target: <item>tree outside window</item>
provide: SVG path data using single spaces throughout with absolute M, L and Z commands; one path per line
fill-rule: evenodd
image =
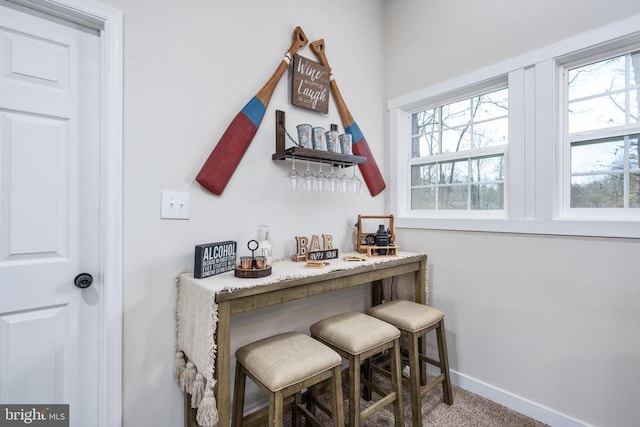
M 508 140 L 508 88 L 502 88 L 465 99 L 417 112 L 412 114 L 411 177 L 411 210 L 504 210 L 504 199 L 505 153 Z

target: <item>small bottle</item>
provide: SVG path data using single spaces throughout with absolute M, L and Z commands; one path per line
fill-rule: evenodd
M 271 244 L 269 240 L 270 236 L 270 227 L 267 225 L 260 225 L 257 230 L 258 240 L 259 246 L 258 247 L 257 254 L 266 258 L 266 264 L 271 266 L 272 262 L 272 248 Z
M 375 242 L 376 246 L 384 247 L 389 245 L 389 235 L 385 229 L 384 225 L 380 224 L 375 237 Z M 387 249 L 378 249 L 377 251 L 379 255 L 387 255 Z

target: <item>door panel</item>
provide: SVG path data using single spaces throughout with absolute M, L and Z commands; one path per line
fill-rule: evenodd
M 9 261 L 22 260 L 31 263 L 65 257 L 68 253 L 68 225 L 66 221 L 69 216 L 69 178 L 68 173 L 69 143 L 68 121 L 24 114 L 1 112 L 3 139 L 2 169 L 4 173 L 3 186 L 0 192 L 2 199 L 2 206 L 7 206 L 0 228 L 3 238 L 0 242 L 1 264 Z
M 64 347 L 56 345 L 64 339 L 63 334 L 67 327 L 68 313 L 67 306 L 54 306 L 3 315 L 0 319 L 0 348 L 9 349 L 8 354 L 1 357 L 0 370 L 0 395 L 6 396 L 2 403 L 24 404 L 26 402 L 62 402 L 64 398 L 63 364 L 64 356 Z M 54 379 L 43 383 L 40 378 Z
M 97 32 L 0 0 L 0 403 L 28 404 L 70 404 L 70 426 L 89 427 L 98 425 L 98 379 L 101 284 L 99 258 L 99 201 L 100 181 L 99 84 L 100 40 Z M 83 271 L 94 276 L 93 286 L 83 290 L 74 287 L 73 278 Z

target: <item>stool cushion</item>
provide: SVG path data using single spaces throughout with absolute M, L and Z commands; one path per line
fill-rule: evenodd
M 260 340 L 243 346 L 236 351 L 236 359 L 257 379 L 270 390 L 275 392 L 328 370 L 340 364 L 342 360 L 340 355 L 328 347 L 307 335 L 297 332 L 288 332 Z
M 392 325 L 362 313 L 358 312 L 348 312 L 321 320 L 313 324 L 310 328 L 311 334 L 351 354 L 355 355 L 360 354 L 397 338 L 400 336 L 400 331 Z
M 411 332 L 415 332 L 428 327 L 440 321 L 444 317 L 444 313 L 437 309 L 415 302 L 404 300 L 393 300 L 370 308 L 367 313 L 370 315 L 389 323 L 401 329 Z

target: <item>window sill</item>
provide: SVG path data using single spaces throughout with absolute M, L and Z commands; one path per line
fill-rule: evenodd
M 624 238 L 640 239 L 640 220 L 619 220 L 615 221 L 609 220 L 555 219 L 551 220 L 529 219 L 456 219 L 434 218 L 413 218 L 400 216 L 395 218 L 395 227 L 401 229 L 420 229 L 504 233 L 578 236 Z

